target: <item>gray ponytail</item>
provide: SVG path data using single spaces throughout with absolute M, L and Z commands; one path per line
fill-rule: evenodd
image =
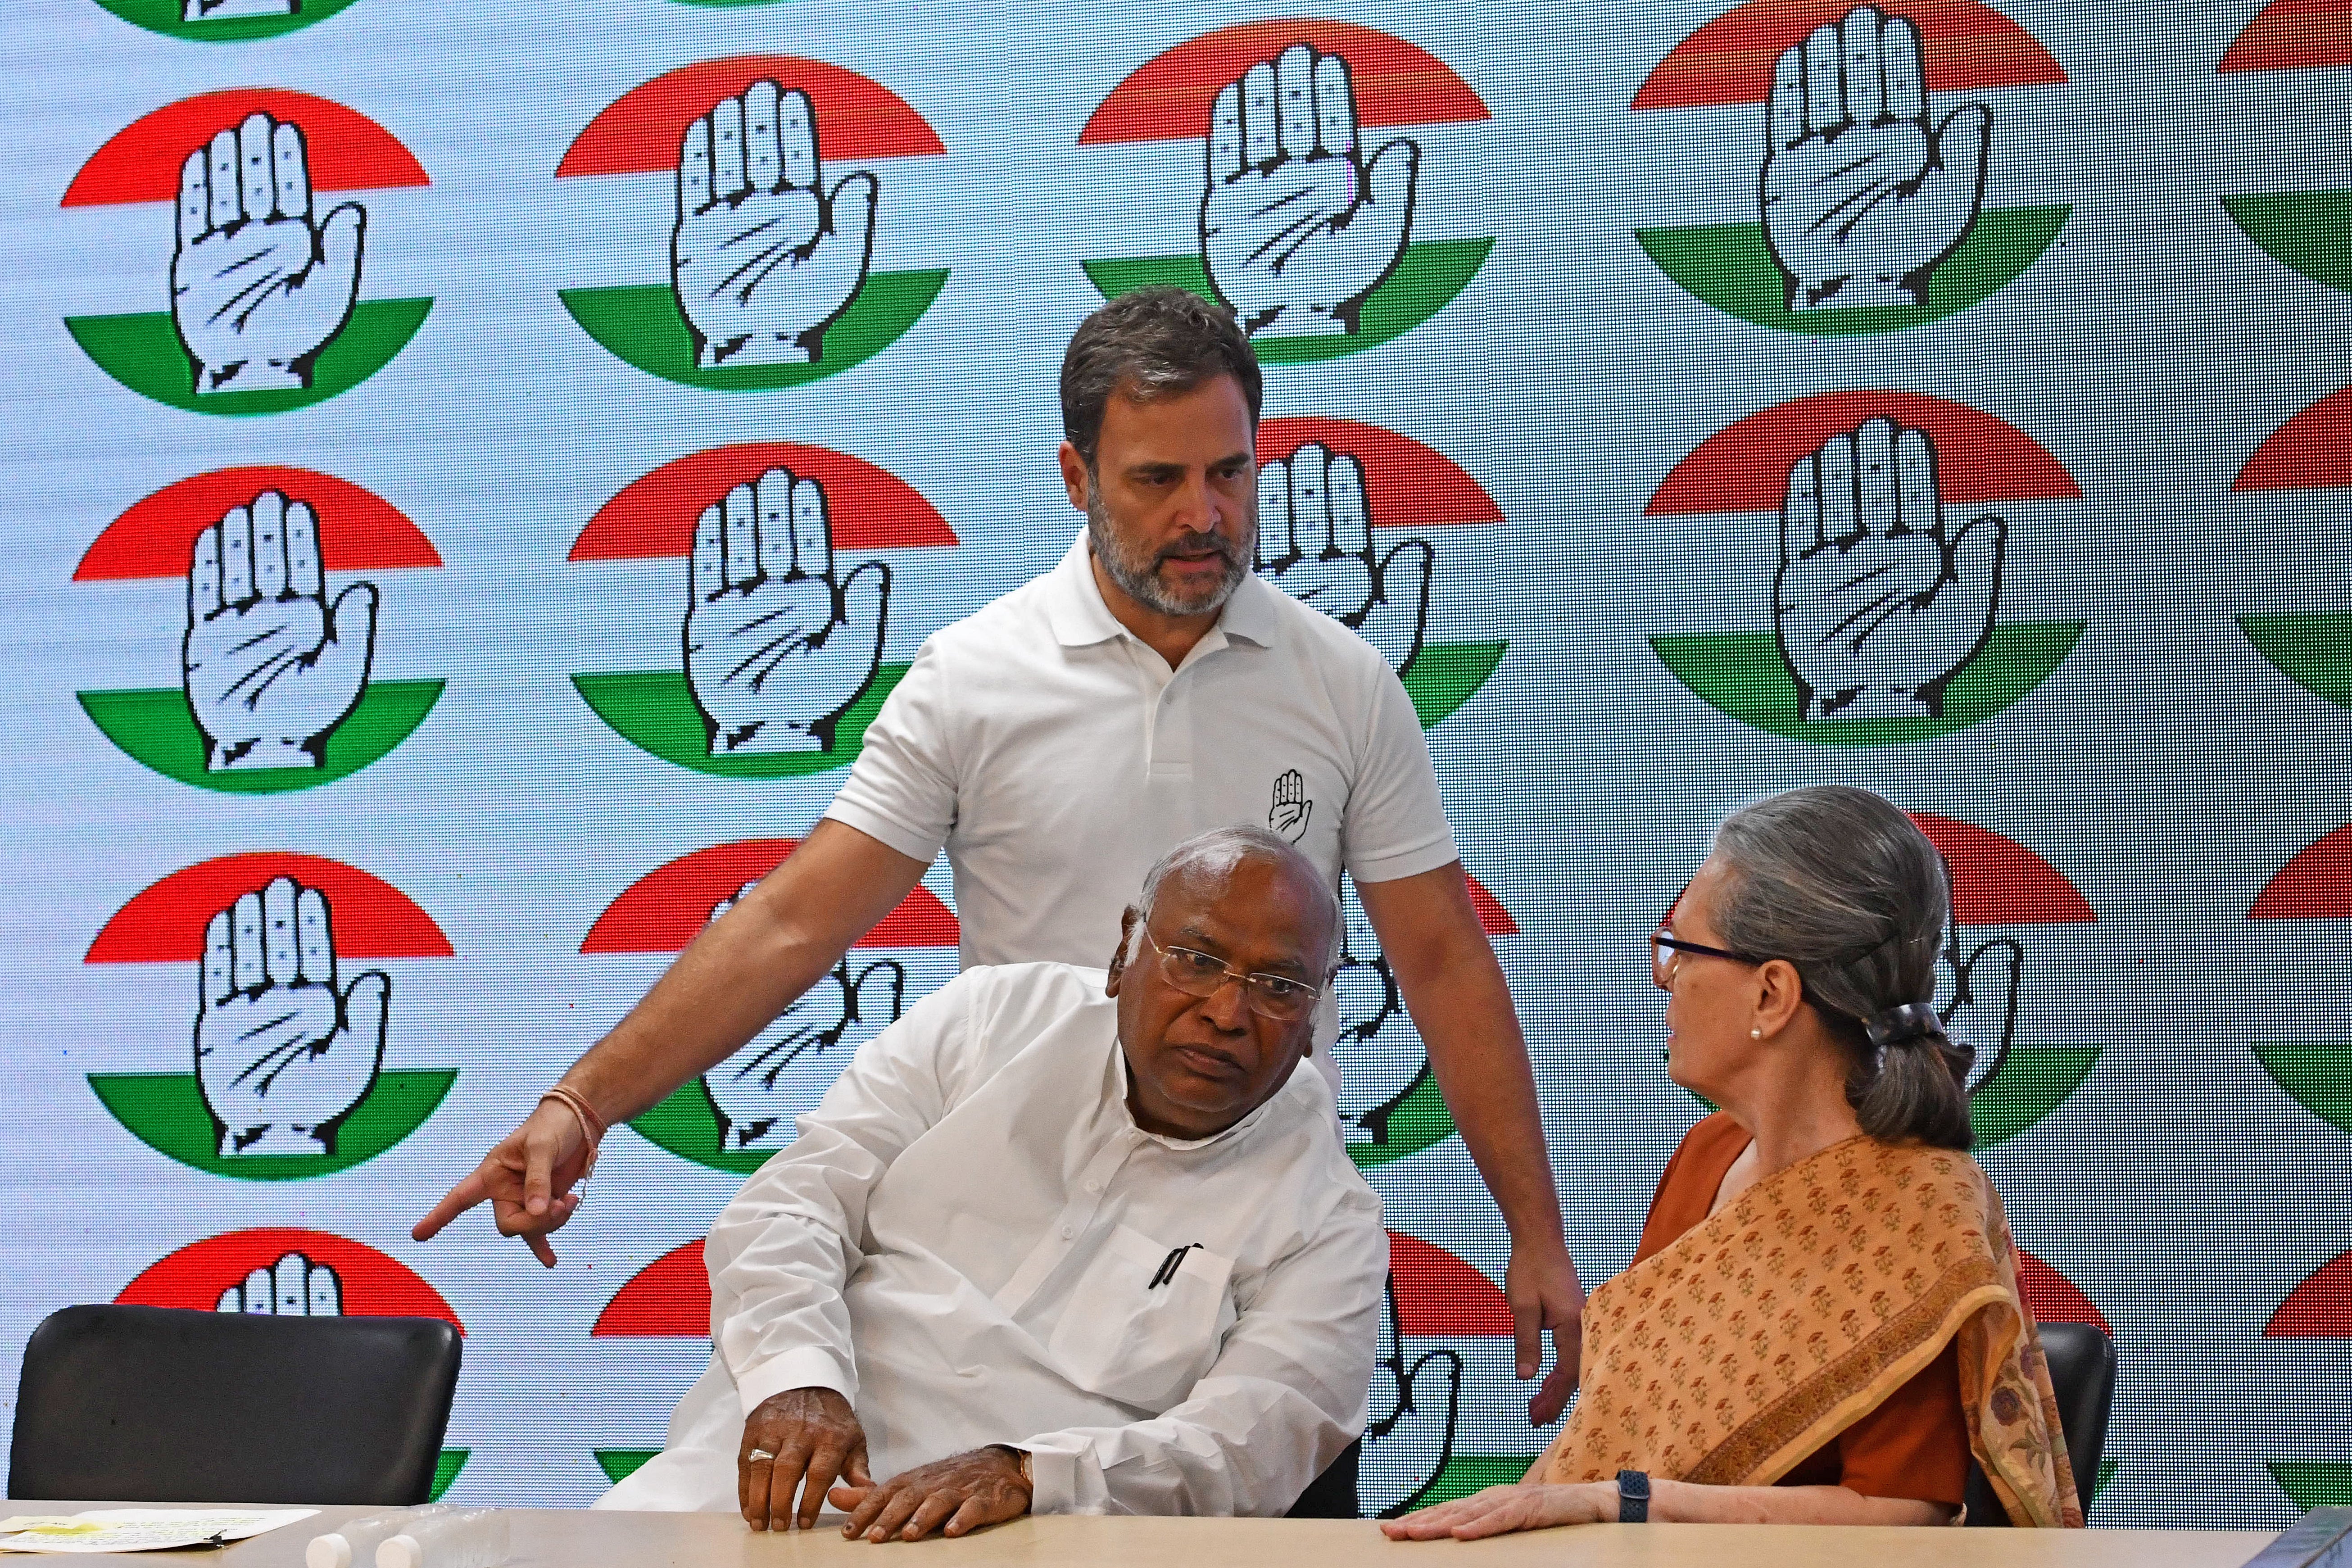
M 1972 1051 L 1950 1040 L 1932 1010 L 1936 961 L 1946 939 L 1950 898 L 1944 862 L 1910 817 L 1874 792 L 1843 786 L 1815 786 L 1786 792 L 1735 813 L 1717 830 L 1713 853 L 1728 872 L 1715 923 L 1726 945 L 1741 952 L 1788 960 L 1798 970 L 1803 995 L 1849 1057 L 1846 1093 L 1865 1133 L 1881 1140 L 1966 1150 L 1974 1142 L 1965 1083 Z

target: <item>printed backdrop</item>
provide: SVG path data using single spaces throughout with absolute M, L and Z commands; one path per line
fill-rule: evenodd
M 1660 1166 L 1701 1107 L 1666 1080 L 1643 943 L 1729 807 L 1802 782 L 1867 784 L 1912 809 L 1957 868 L 1959 926 L 1942 1004 L 1983 1054 L 1975 1123 L 2025 1248 L 2036 1311 L 2110 1326 L 2123 1366 L 2096 1522 L 2273 1526 L 2352 1489 L 2352 587 L 2342 541 L 2352 474 L 2352 179 L 2342 161 L 2352 5 L 1901 1 L 1452 5 L 1361 0 L 1310 16 L 1175 3 L 953 12 L 916 0 L 470 7 L 417 0 L 25 0 L 0 67 L 14 143 L 0 179 L 0 405 L 1 906 L 0 1411 L 31 1328 L 63 1303 L 113 1300 L 251 1312 L 432 1313 L 463 1326 L 467 1363 L 441 1475 L 453 1500 L 583 1504 L 644 1458 L 708 1352 L 698 1235 L 856 1046 L 952 973 L 958 926 L 944 866 L 747 1053 L 615 1132 L 552 1275 L 477 1217 L 425 1246 L 407 1227 L 703 925 L 809 831 L 922 637 L 1050 565 L 1077 526 L 1055 481 L 1055 369 L 1072 327 L 1107 295 L 1171 281 L 1231 305 L 1268 365 L 1263 572 L 1363 631 L 1421 711 L 1477 898 L 1530 1036 L 1569 1237 L 1589 1283 L 1625 1265 Z M 1542 1445 L 1511 1372 L 1501 1234 L 1358 910 L 1341 991 L 1348 1137 L 1396 1237 L 1364 1496 L 1379 1510 L 1512 1477 Z

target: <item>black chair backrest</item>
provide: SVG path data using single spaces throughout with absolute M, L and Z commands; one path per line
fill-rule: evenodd
M 2116 1355 L 2112 1339 L 2094 1324 L 2048 1323 L 2039 1326 L 2074 1480 L 2084 1507 L 2089 1506 L 2105 1446 L 2116 1376 Z M 1969 1525 L 2006 1526 L 2011 1522 L 1979 1466 L 1970 1463 L 1966 1498 Z
M 1328 1468 L 1309 1485 L 1285 1515 L 1291 1519 L 1360 1519 L 1359 1473 L 1362 1439 L 1351 1442 Z
M 42 1321 L 26 1344 L 17 1398 L 8 1481 L 9 1497 L 152 1502 L 224 1501 L 410 1506 L 428 1500 L 461 1363 L 459 1336 L 448 1322 L 425 1318 L 270 1316 L 102 1304 L 65 1308 Z

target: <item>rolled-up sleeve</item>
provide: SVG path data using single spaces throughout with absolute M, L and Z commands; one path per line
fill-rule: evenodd
M 1019 1443 L 1033 1455 L 1034 1512 L 1278 1517 L 1364 1428 L 1389 1249 L 1377 1196 L 1360 1187 L 1347 1193 L 1312 1237 L 1269 1269 L 1226 1337 L 1216 1361 L 1184 1401 L 1154 1418 L 1124 1426 L 1070 1428 L 1031 1436 Z
M 957 776 L 949 726 L 955 710 L 948 688 L 947 662 L 932 642 L 926 642 L 865 733 L 856 761 L 824 816 L 861 831 L 901 854 L 928 864 L 945 843 L 957 817 Z
M 970 1029 L 970 984 L 952 981 L 860 1048 L 815 1109 L 798 1119 L 799 1138 L 760 1168 L 715 1221 L 704 1250 L 712 1289 L 711 1329 L 716 1350 L 737 1384 L 745 1415 L 776 1393 L 803 1386 L 828 1386 L 855 1400 L 856 1366 L 844 1289 L 856 1261 L 868 1196 L 898 1155 L 943 1115 L 954 1058 Z

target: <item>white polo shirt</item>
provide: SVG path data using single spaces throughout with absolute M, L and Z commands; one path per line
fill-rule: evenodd
M 919 861 L 949 853 L 964 967 L 1043 961 L 1104 967 L 1116 947 L 1120 917 L 1152 862 L 1178 842 L 1216 826 L 1252 825 L 1284 832 L 1336 885 L 1343 868 L 1362 884 L 1393 880 L 1444 867 L 1458 858 L 1414 706 L 1381 654 L 1350 629 L 1252 574 L 1240 584 L 1217 622 L 1175 669 L 1115 619 L 1097 588 L 1084 530 L 1055 568 L 929 637 L 866 734 L 862 752 L 827 815 Z M 1316 1034 L 1322 1057 L 1336 1033 L 1336 1015 L 1327 1005 Z

